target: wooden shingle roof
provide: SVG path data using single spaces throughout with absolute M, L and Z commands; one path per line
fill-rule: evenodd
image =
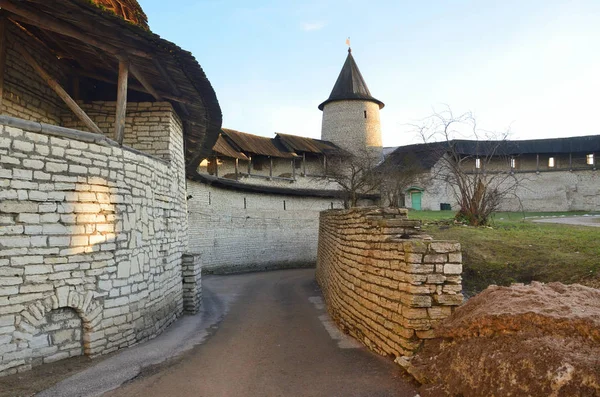
M 131 66 L 151 84 L 154 91 L 152 95 L 171 102 L 182 121 L 184 133 L 186 169 L 188 173 L 195 172 L 200 161 L 209 155 L 219 135 L 222 121 L 222 114 L 214 89 L 193 55 L 147 29 L 145 15 L 136 0 L 54 0 L 50 1 L 30 0 L 0 0 L 0 7 L 5 16 L 45 45 L 56 55 L 57 63 L 66 68 L 72 73 L 99 81 L 116 85 L 119 67 L 119 58 L 127 58 Z M 137 85 L 131 84 L 129 88 L 141 92 L 149 92 L 142 83 Z M 114 8 L 109 10 L 108 3 Z

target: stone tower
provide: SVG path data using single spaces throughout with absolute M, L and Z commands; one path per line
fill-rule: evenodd
M 384 103 L 372 97 L 370 92 L 362 76 L 349 48 L 348 55 L 331 93 L 328 99 L 319 105 L 319 109 L 323 111 L 321 139 L 330 141 L 358 156 L 364 155 L 366 151 L 378 157 L 382 157 L 382 147 L 380 117 L 379 110 L 384 107 Z

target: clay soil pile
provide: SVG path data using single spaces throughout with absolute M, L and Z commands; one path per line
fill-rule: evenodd
M 438 338 L 427 341 L 423 348 L 412 360 L 408 369 L 422 384 L 421 397 L 449 396 L 600 396 L 600 290 L 578 285 L 565 285 L 558 283 L 543 284 L 535 282 L 528 286 L 516 285 L 509 287 L 492 286 L 470 300 L 441 324 L 436 331 Z

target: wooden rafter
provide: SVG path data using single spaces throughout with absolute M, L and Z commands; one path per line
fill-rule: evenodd
M 11 17 L 22 22 L 30 24 L 76 39 L 85 43 L 101 49 L 115 56 L 123 54 L 122 50 L 106 42 L 89 35 L 74 27 L 66 23 L 60 21 L 50 16 L 41 14 L 21 5 L 15 3 L 8 0 L 0 0 L 0 8 L 12 13 Z M 128 54 L 144 58 L 152 58 L 152 55 L 144 51 L 134 48 L 128 48 L 127 51 Z
M 91 78 L 96 80 L 101 81 L 112 84 L 117 84 L 117 78 L 97 73 L 90 72 L 82 70 L 79 70 L 78 73 L 82 76 Z M 166 93 L 156 91 L 156 94 L 160 97 L 165 99 L 170 100 L 183 104 L 192 104 L 195 102 L 193 100 L 186 98 L 180 97 Z M 136 91 L 154 95 L 143 86 L 136 84 L 129 84 L 129 88 Z
M 15 49 L 20 53 L 23 58 L 55 92 L 85 125 L 93 132 L 102 134 L 102 131 L 91 119 L 62 87 L 46 70 L 42 68 L 39 64 L 20 43 L 15 43 Z
M 0 113 L 2 109 L 3 94 L 4 90 L 4 82 L 6 59 L 6 30 L 7 30 L 5 17 L 0 13 Z
M 153 96 L 157 101 L 161 101 L 162 97 L 154 88 L 145 77 L 141 71 L 136 67 L 134 65 L 130 65 L 130 70 L 131 72 L 137 80 L 141 83 L 145 90 Z
M 159 72 L 162 77 L 167 83 L 171 89 L 177 96 L 181 96 L 181 92 L 176 84 L 171 77 L 167 72 L 161 63 L 157 58 L 153 58 L 153 62 L 156 68 Z M 186 104 L 180 103 L 181 110 L 187 115 L 189 115 L 189 111 L 185 105 Z

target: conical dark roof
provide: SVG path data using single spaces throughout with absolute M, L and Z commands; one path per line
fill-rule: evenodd
M 319 109 L 323 110 L 324 106 L 331 102 L 342 100 L 366 100 L 374 102 L 378 104 L 380 109 L 384 107 L 384 103 L 372 97 L 370 92 L 352 55 L 351 49 L 348 50 L 348 55 L 332 91 L 328 99 L 319 105 Z

